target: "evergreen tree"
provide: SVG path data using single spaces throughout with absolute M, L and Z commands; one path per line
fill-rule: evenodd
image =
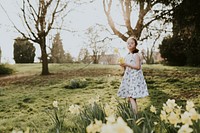
M 72 63 L 73 61 L 73 59 L 70 53 L 69 52 L 65 54 L 65 62 L 68 63 Z
M 189 1 L 191 0 L 183 0 L 183 1 L 180 5 L 175 8 L 173 16 L 173 37 L 171 38 L 164 39 L 162 44 L 160 48 L 161 55 L 169 65 L 185 65 L 196 66 L 200 66 L 200 15 L 200 11 L 199 9 L 200 5 L 200 1 L 198 0 Z
M 53 41 L 51 52 L 51 56 L 53 64 L 54 63 L 61 63 L 65 62 L 65 52 L 63 48 L 62 41 L 60 37 L 60 33 L 57 33 L 54 38 Z
M 33 43 L 32 43 L 26 39 L 22 38 L 19 38 L 19 37 L 15 39 L 14 46 L 14 59 L 16 63 L 32 63 L 34 62 L 35 52 L 35 47 L 33 45 Z

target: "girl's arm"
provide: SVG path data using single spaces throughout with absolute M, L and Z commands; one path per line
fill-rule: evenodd
M 134 55 L 136 56 L 135 60 L 136 61 L 135 64 L 136 65 L 128 64 L 125 63 L 120 65 L 123 67 L 130 67 L 128 68 L 139 70 L 141 67 L 140 62 L 140 58 L 138 54 Z

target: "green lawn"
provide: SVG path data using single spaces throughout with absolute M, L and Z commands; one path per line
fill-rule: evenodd
M 16 128 L 25 130 L 27 127 L 36 128 L 40 131 L 47 132 L 52 125 L 50 119 L 44 111 L 52 106 L 52 102 L 56 99 L 59 103 L 59 106 L 66 108 L 67 116 L 65 123 L 68 127 L 72 126 L 71 117 L 67 109 L 72 104 L 77 104 L 82 105 L 86 104 L 88 100 L 99 95 L 103 103 L 109 101 L 112 96 L 118 97 L 116 95 L 120 82 L 122 70 L 118 65 L 106 65 L 62 64 L 50 64 L 49 69 L 52 74 L 48 76 L 40 76 L 41 64 L 19 64 L 11 66 L 16 70 L 15 74 L 8 76 L 0 77 L 0 132 L 9 132 Z M 200 108 L 200 68 L 186 67 L 173 67 L 158 65 L 144 65 L 143 68 L 144 73 L 150 94 L 150 96 L 142 99 L 138 99 L 139 109 L 141 111 L 147 108 L 152 104 L 158 108 L 161 108 L 162 104 L 168 99 L 175 99 L 180 105 L 185 104 L 185 100 L 193 100 L 196 106 Z M 83 81 L 87 84 L 85 88 L 74 89 L 66 88 L 72 78 Z

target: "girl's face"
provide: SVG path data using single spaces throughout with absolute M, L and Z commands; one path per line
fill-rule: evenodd
M 127 42 L 127 49 L 128 47 L 129 51 L 132 51 L 136 49 L 136 46 L 134 45 L 136 45 L 134 40 L 132 39 L 128 39 Z

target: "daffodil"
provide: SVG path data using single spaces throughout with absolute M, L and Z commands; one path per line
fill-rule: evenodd
M 101 130 L 101 132 L 99 133 L 113 133 L 113 124 L 112 124 L 106 123 L 108 124 L 103 124 Z
M 179 115 L 178 115 L 173 112 L 172 111 L 168 117 L 169 123 L 173 124 L 174 126 L 175 128 L 180 121 L 180 119 Z
M 117 53 L 118 55 L 119 51 L 118 48 L 114 48 L 114 53 Z
M 113 124 L 116 120 L 114 113 L 113 115 L 111 115 L 107 117 L 106 116 L 107 124 Z
M 191 120 L 190 113 L 188 112 L 184 112 L 184 114 L 181 114 L 181 122 L 184 124 L 192 125 L 193 124 Z
M 160 116 L 161 120 L 167 122 L 168 120 L 167 119 L 167 115 L 165 111 L 163 110 L 162 109 Z
M 174 99 L 170 100 L 172 99 L 168 99 L 166 103 L 169 108 L 174 109 L 175 105 L 176 106 L 178 105 L 176 104 Z
M 177 106 L 174 110 L 174 111 L 177 115 L 181 115 L 181 109 L 182 107 L 181 106 Z
M 158 122 L 154 122 L 154 125 L 158 125 Z
M 129 127 L 128 127 L 126 122 L 120 117 L 118 117 L 117 121 L 118 122 L 114 124 L 113 127 L 114 128 L 113 132 L 116 133 L 133 133 L 133 130 Z
M 76 105 L 72 105 L 69 107 L 69 111 L 73 114 L 77 114 L 76 115 L 80 113 L 80 106 Z
M 57 101 L 53 101 L 53 107 L 58 108 L 58 102 Z
M 150 111 L 156 114 L 157 113 L 156 108 L 152 105 L 151 104 Z
M 118 60 L 119 63 L 121 64 L 125 63 L 125 61 L 123 57 L 120 57 Z
M 193 107 L 191 110 L 190 108 L 189 114 L 192 120 L 198 121 L 196 120 L 200 119 L 200 113 L 199 115 Z
M 89 124 L 86 128 L 86 132 L 89 133 L 96 133 L 95 129 L 94 131 L 94 125 L 92 121 L 90 124 L 90 126 Z
M 187 101 L 186 106 L 186 110 L 189 111 L 190 111 L 190 108 L 191 110 L 194 106 L 194 103 L 191 101 Z
M 190 128 L 188 124 L 186 124 L 182 126 L 178 131 L 178 133 L 190 133 L 194 130 L 191 128 Z
M 164 111 L 168 113 L 173 112 L 173 108 L 165 104 L 163 104 L 163 107 L 162 107 Z

